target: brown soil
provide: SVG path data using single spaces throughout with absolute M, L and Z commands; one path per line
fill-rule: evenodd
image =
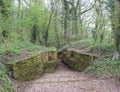
M 22 49 L 20 54 L 10 53 L 6 55 L 7 54 L 1 55 L 0 56 L 0 62 L 4 62 L 3 63 L 10 61 L 11 62 L 22 59 L 23 57 L 23 59 L 30 56 L 31 55 L 35 53 L 40 52 L 43 50 L 44 50 L 44 48 L 42 49 L 41 47 L 40 49 L 36 49 L 30 50 L 26 49 Z
M 118 87 L 116 86 L 114 81 L 110 79 L 97 79 L 93 77 L 91 77 L 88 75 L 84 73 L 78 72 L 73 71 L 67 67 L 62 63 L 61 63 L 59 59 L 58 62 L 58 66 L 56 72 L 55 72 L 51 74 L 45 74 L 41 77 L 35 80 L 28 82 L 20 83 L 22 84 L 21 88 L 16 92 L 120 92 L 120 87 Z

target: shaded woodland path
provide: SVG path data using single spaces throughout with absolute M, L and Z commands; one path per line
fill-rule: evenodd
M 55 73 L 49 74 L 45 74 L 41 77 L 33 81 L 26 83 L 24 87 L 22 88 L 20 92 L 120 92 L 120 91 L 118 91 L 116 86 L 115 83 L 110 80 L 97 79 L 90 77 L 87 75 L 83 73 L 73 71 L 65 66 L 64 64 L 59 61 L 61 60 L 58 60 L 57 69 Z

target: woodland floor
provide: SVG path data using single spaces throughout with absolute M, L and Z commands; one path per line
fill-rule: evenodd
M 64 65 L 61 61 L 62 60 L 58 60 L 57 68 L 55 72 L 51 74 L 52 73 L 45 74 L 41 77 L 35 80 L 28 82 L 21 83 L 22 86 L 21 86 L 17 92 L 120 92 L 120 87 L 116 86 L 115 82 L 113 81 L 115 80 L 109 79 L 96 78 L 82 72 L 77 72 L 73 71 Z

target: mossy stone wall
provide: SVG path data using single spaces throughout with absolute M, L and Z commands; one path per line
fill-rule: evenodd
M 35 55 L 33 56 L 32 56 L 28 58 L 14 62 L 10 63 L 8 63 L 8 67 L 13 73 L 14 78 L 17 80 L 23 81 L 27 81 L 32 80 L 42 75 L 43 71 L 43 66 L 42 62 L 40 58 L 40 55 Z
M 44 59 L 43 63 L 44 69 L 44 73 L 51 73 L 55 71 L 57 63 L 57 55 L 56 51 L 48 51 L 46 55 L 48 56 L 46 56 L 48 60 L 45 61 Z
M 13 62 L 9 62 L 8 61 L 7 66 L 9 70 L 10 71 L 12 72 L 12 76 L 17 80 L 22 81 L 27 81 L 32 80 L 39 77 L 44 73 L 50 73 L 55 71 L 56 67 L 57 60 L 57 56 L 56 51 L 42 51 L 41 53 L 34 55 L 31 56 L 27 58 L 23 59 Z
M 77 71 L 82 71 L 86 69 L 90 64 L 92 59 L 94 56 L 91 55 L 87 53 L 84 53 L 78 52 L 74 50 L 66 50 L 66 51 L 62 53 L 63 62 L 69 67 L 74 70 Z
M 55 71 L 56 67 L 56 62 L 57 64 L 56 60 L 51 60 L 53 61 L 44 61 L 43 63 L 44 69 L 44 73 L 51 73 Z

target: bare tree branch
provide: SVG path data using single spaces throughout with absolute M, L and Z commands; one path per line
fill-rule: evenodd
M 87 12 L 93 8 L 94 6 L 93 4 L 91 8 L 90 6 L 90 8 L 83 11 L 79 13 L 79 15 L 83 14 Z

